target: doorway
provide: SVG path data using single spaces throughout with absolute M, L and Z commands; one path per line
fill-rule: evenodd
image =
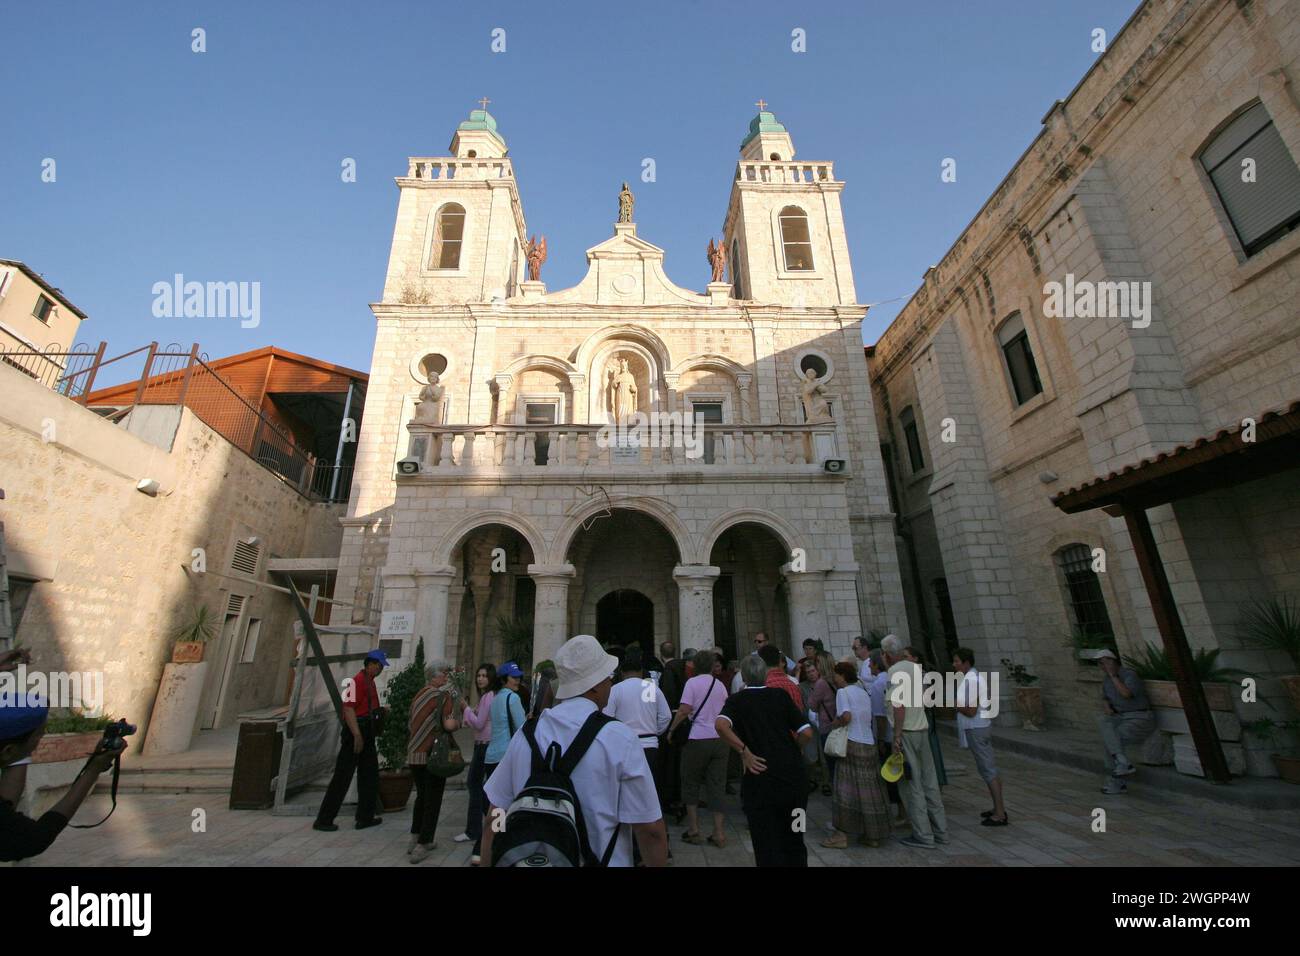
M 644 659 L 648 659 L 654 655 L 654 608 L 649 598 L 637 591 L 629 589 L 615 590 L 601 598 L 596 607 L 597 627 L 597 638 L 603 645 L 614 644 L 625 648 L 635 644 L 640 646 Z

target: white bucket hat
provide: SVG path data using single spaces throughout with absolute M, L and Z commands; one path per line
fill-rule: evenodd
M 558 685 L 555 695 L 556 700 L 568 699 L 581 695 L 604 680 L 610 678 L 619 665 L 618 659 L 604 651 L 594 636 L 584 634 L 573 637 L 560 648 L 554 656 Z

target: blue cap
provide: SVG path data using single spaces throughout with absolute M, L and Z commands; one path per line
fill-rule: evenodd
M 49 712 L 49 707 L 38 694 L 0 693 L 0 740 L 25 736 L 43 724 Z
M 497 672 L 498 676 L 503 678 L 510 677 L 522 678 L 525 674 L 515 662 L 509 661 L 499 667 Z
M 382 650 L 376 649 L 368 653 L 365 659 L 366 662 L 375 661 L 381 664 L 381 668 L 389 666 L 389 662 L 385 653 Z

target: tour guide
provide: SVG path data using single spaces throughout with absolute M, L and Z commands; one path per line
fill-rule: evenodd
M 351 698 L 344 701 L 340 749 L 333 774 L 312 829 L 323 831 L 336 831 L 339 827 L 333 822 L 356 771 L 358 795 L 355 829 L 362 829 L 382 823 L 382 818 L 376 815 L 378 788 L 377 724 L 383 713 L 374 679 L 388 663 L 385 653 L 379 649 L 367 653 L 363 667 L 354 677 Z

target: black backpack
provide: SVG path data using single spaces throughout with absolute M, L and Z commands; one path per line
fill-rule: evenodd
M 566 752 L 562 753 L 558 743 L 553 741 L 543 757 L 535 738 L 537 718 L 530 719 L 522 729 L 531 750 L 532 760 L 530 775 L 523 789 L 506 810 L 503 831 L 494 835 L 492 847 L 492 867 L 531 866 L 546 867 L 608 866 L 622 827 L 617 827 L 602 857 L 598 859 L 591 848 L 579 800 L 571 779 L 571 774 L 603 727 L 616 720 L 598 711 L 588 717 Z

